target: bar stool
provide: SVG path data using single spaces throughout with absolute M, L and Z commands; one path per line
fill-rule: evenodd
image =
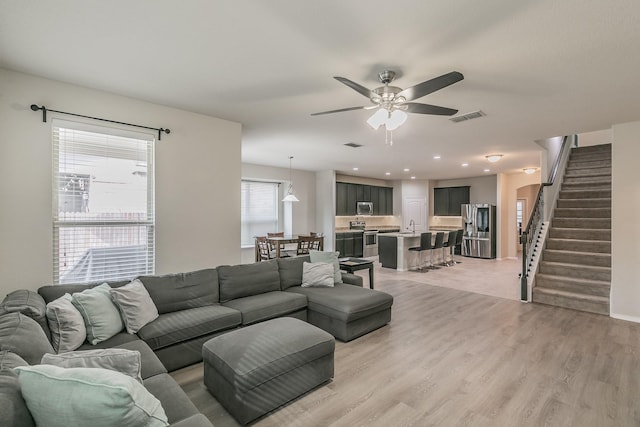
M 464 233 L 464 229 L 458 229 L 454 247 L 459 247 L 462 243 Z M 453 252 L 452 250 L 452 263 L 453 265 L 458 264 L 463 262 L 460 261 L 455 261 L 454 255 L 455 251 L 455 248 Z
M 430 266 L 427 268 L 434 269 L 438 269 L 441 267 L 437 267 L 433 262 L 433 256 L 434 250 L 442 248 L 443 243 L 444 239 L 444 232 L 437 232 L 436 235 L 435 241 L 431 249 L 430 258 Z
M 441 266 L 453 266 L 453 248 L 455 247 L 455 243 L 457 236 L 457 230 L 449 231 L 447 241 L 443 243 L 442 248 L 442 261 Z M 451 261 L 446 261 L 446 250 L 449 249 Z
M 409 251 L 418 252 L 419 258 L 419 266 L 415 271 L 424 272 L 428 272 L 428 267 L 422 267 L 422 252 L 432 249 L 431 244 L 432 237 L 432 233 L 428 232 L 425 232 L 420 234 L 420 246 L 416 247 L 411 247 L 408 249 Z

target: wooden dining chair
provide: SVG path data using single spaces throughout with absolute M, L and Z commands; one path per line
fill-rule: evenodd
M 284 237 L 284 232 L 270 232 L 272 233 L 267 233 L 267 237 Z M 280 244 L 280 247 L 281 251 L 285 249 L 285 244 Z M 272 249 L 275 250 L 275 248 L 272 244 Z
M 298 255 L 308 255 L 310 250 L 320 250 L 322 238 L 315 236 L 304 236 L 300 235 L 302 236 L 298 236 L 298 245 L 296 253 Z
M 258 258 L 259 261 L 269 260 L 275 258 L 275 254 L 265 236 L 260 236 L 255 238 L 257 248 Z

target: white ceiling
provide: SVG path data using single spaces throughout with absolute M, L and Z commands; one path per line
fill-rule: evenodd
M 481 175 L 488 164 L 483 155 L 503 152 L 504 160 L 490 166 L 492 172 L 512 173 L 539 163 L 537 139 L 609 128 L 612 124 L 640 120 L 640 0 L 551 0 L 451 0 L 447 1 L 407 0 L 325 0 L 321 1 L 279 0 L 188 1 L 160 0 L 68 0 L 36 1 L 0 0 L 0 67 L 72 83 L 240 122 L 243 126 L 242 162 L 288 167 L 288 156 L 294 156 L 293 168 L 311 170 L 334 169 L 341 173 L 384 179 L 397 179 L 414 175 L 420 178 L 443 179 Z M 464 80 L 416 101 L 459 109 L 461 114 L 481 109 L 488 116 L 454 125 L 447 117 L 414 114 L 393 134 L 394 146 L 385 145 L 385 130 L 372 131 L 365 122 L 371 112 L 363 110 L 313 117 L 309 113 L 368 104 L 367 99 L 331 77 L 340 75 L 370 88 L 378 87 L 377 72 L 391 68 L 400 74 L 393 84 L 405 88 L 454 70 L 464 73 Z M 349 141 L 364 145 L 356 150 L 342 145 Z

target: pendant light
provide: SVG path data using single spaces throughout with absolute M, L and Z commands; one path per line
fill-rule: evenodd
M 290 164 L 289 169 L 289 185 L 286 196 L 281 200 L 284 202 L 298 202 L 299 200 L 293 193 L 292 186 L 293 188 L 291 163 L 293 156 L 289 156 L 289 160 Z

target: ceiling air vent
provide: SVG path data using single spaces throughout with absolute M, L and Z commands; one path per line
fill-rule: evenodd
M 449 120 L 455 123 L 456 123 L 473 119 L 481 117 L 486 116 L 486 114 L 480 110 L 449 118 Z
M 362 144 L 358 144 L 353 142 L 348 142 L 350 143 L 346 143 L 343 145 L 354 148 L 358 148 L 363 146 Z

